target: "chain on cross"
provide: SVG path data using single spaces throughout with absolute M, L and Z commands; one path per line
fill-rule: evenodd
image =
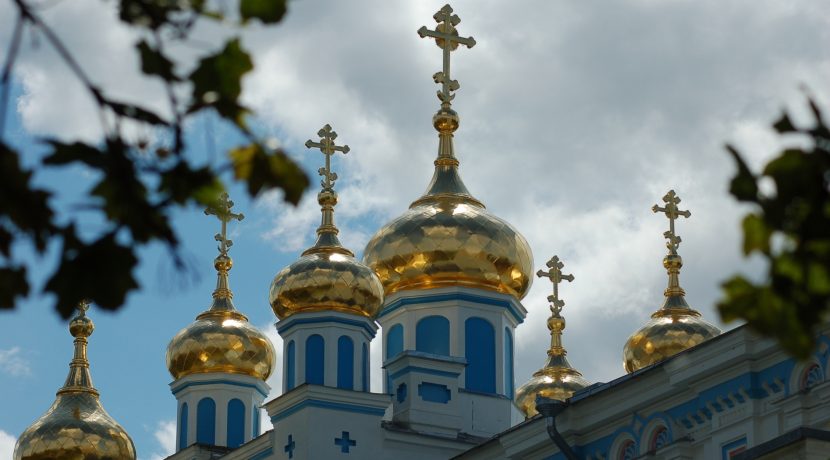
M 231 210 L 235 203 L 230 200 L 228 193 L 222 193 L 215 205 L 204 210 L 205 215 L 214 215 L 221 221 L 221 233 L 217 233 L 214 238 L 219 244 L 218 248 L 222 256 L 227 256 L 228 251 L 233 244 L 233 241 L 227 238 L 227 223 L 233 220 L 242 221 L 245 216 L 241 213 L 233 213 Z
M 553 283 L 553 294 L 547 297 L 547 300 L 551 303 L 550 307 L 553 314 L 558 317 L 565 304 L 565 301 L 559 299 L 558 288 L 559 284 L 564 280 L 570 282 L 574 281 L 574 276 L 571 274 L 564 275 L 561 270 L 564 268 L 564 263 L 560 261 L 559 256 L 554 256 L 545 264 L 550 270 L 546 272 L 542 270 L 537 271 L 537 277 L 546 277 Z
M 442 107 L 449 108 L 450 104 L 454 97 L 452 93 L 460 88 L 458 81 L 451 79 L 450 64 L 450 53 L 458 48 L 459 43 L 471 49 L 476 43 L 473 37 L 459 37 L 456 27 L 460 22 L 460 18 L 453 14 L 453 10 L 448 3 L 438 11 L 433 17 L 438 24 L 435 30 L 429 30 L 423 25 L 417 32 L 421 38 L 429 37 L 435 39 L 437 46 L 443 50 L 443 70 L 433 75 L 434 82 L 442 85 L 442 89 L 436 93 L 442 102 Z
M 334 184 L 338 177 L 337 174 L 331 171 L 331 156 L 336 152 L 342 152 L 345 156 L 350 150 L 349 145 L 338 146 L 334 143 L 337 136 L 337 132 L 333 131 L 330 125 L 326 124 L 323 128 L 318 131 L 318 135 L 320 138 L 320 142 L 314 142 L 310 139 L 306 141 L 305 146 L 308 148 L 317 148 L 325 155 L 325 167 L 319 169 L 318 174 L 323 177 L 321 185 L 325 191 L 333 191 Z
M 666 204 L 663 208 L 658 205 L 654 205 L 651 210 L 655 213 L 661 212 L 666 215 L 670 223 L 670 227 L 669 231 L 664 232 L 664 237 L 668 240 L 666 245 L 673 255 L 675 254 L 682 240 L 675 232 L 675 220 L 681 216 L 689 218 L 691 214 L 689 210 L 679 210 L 678 205 L 682 200 L 676 194 L 674 190 L 670 190 L 662 199 Z

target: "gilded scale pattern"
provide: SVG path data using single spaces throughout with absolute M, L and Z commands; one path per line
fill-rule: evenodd
M 349 146 L 335 146 L 336 133 L 327 123 L 318 133 L 321 142 L 306 141 L 307 148 L 317 147 L 325 156 L 325 166 L 319 170 L 322 189 L 318 196 L 322 217 L 321 224 L 317 231 L 317 242 L 303 253 L 301 257 L 276 275 L 271 285 L 269 298 L 273 311 L 280 320 L 299 312 L 336 311 L 374 318 L 378 315 L 383 299 L 383 288 L 378 278 L 370 268 L 356 260 L 352 252 L 342 246 L 337 236 L 339 231 L 334 224 L 334 208 L 337 203 L 337 195 L 333 187 L 338 175 L 331 171 L 330 157 L 336 152 L 349 153 Z
M 24 431 L 19 438 L 15 447 L 14 460 L 78 459 L 89 460 L 135 460 L 136 456 L 135 449 L 132 441 L 124 429 L 109 416 L 100 403 L 98 393 L 92 385 L 86 352 L 87 340 L 94 330 L 94 323 L 84 314 L 88 306 L 84 303 L 79 308 L 79 314 L 70 322 L 70 332 L 75 338 L 75 353 L 65 385 L 58 391 L 56 399 L 48 411 Z
M 562 333 L 566 325 L 565 319 L 560 314 L 565 302 L 559 298 L 558 285 L 564 280 L 573 281 L 573 275 L 563 275 L 561 269 L 565 266 L 556 255 L 546 264 L 550 270 L 546 272 L 539 270 L 536 276 L 549 278 L 553 285 L 553 294 L 548 298 L 552 315 L 547 322 L 547 326 L 551 334 L 551 346 L 547 352 L 548 360 L 545 366 L 533 374 L 533 377 L 516 391 L 515 403 L 528 419 L 538 414 L 536 407 L 537 398 L 563 401 L 569 398 L 577 391 L 586 387 L 590 384 L 581 373 L 571 366 L 566 357 L 567 353 L 562 343 Z
M 435 164 L 435 173 L 426 193 L 419 199 L 412 203 L 409 210 L 376 233 L 365 248 L 364 262 L 378 274 L 387 295 L 400 290 L 437 288 L 447 286 L 466 286 L 491 290 L 523 298 L 530 287 L 533 263 L 530 248 L 526 240 L 510 224 L 488 212 L 482 203 L 469 194 L 458 173 L 459 163 L 454 154 L 453 135 L 459 125 L 459 116 L 451 107 L 451 102 L 461 85 L 450 77 L 450 53 L 461 44 L 471 48 L 476 44 L 472 37 L 459 37 L 456 27 L 460 21 L 447 4 L 433 17 L 439 23 L 435 31 L 423 27 L 418 31 L 419 35 L 436 39 L 436 43 L 443 51 L 444 69 L 433 76 L 435 82 L 443 85 L 437 94 L 442 106 L 433 118 L 433 125 L 439 134 L 439 152 Z
M 232 245 L 232 241 L 226 238 L 226 224 L 231 219 L 243 220 L 244 216 L 230 212 L 234 202 L 228 200 L 227 194 L 223 194 L 216 208 L 209 209 L 204 213 L 216 215 L 222 223 L 222 231 L 214 237 L 219 243 L 219 256 L 213 261 L 217 272 L 217 285 L 213 295 L 213 302 L 209 309 L 197 316 L 196 320 L 176 334 L 168 345 L 167 354 L 167 367 L 175 380 L 191 374 L 218 372 L 248 375 L 264 381 L 269 377 L 275 364 L 275 351 L 269 339 L 260 331 L 249 324 L 246 316 L 235 309 L 232 299 L 233 294 L 229 286 L 228 274 L 234 264 L 227 251 Z
M 685 292 L 679 285 L 679 273 L 682 266 L 682 258 L 676 253 L 682 239 L 675 233 L 674 222 L 679 216 L 690 217 L 690 211 L 680 211 L 677 206 L 681 200 L 672 189 L 663 198 L 665 207 L 654 205 L 652 209 L 654 213 L 663 212 L 670 220 L 670 229 L 664 235 L 669 252 L 662 261 L 670 279 L 664 294 L 665 299 L 662 307 L 652 315 L 649 322 L 629 337 L 625 345 L 623 354 L 625 370 L 630 373 L 663 360 L 686 349 L 697 345 L 722 333 L 718 328 L 702 319 L 700 313 L 692 309 L 685 300 Z

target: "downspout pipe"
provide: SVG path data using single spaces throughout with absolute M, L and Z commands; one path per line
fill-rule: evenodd
M 563 411 L 569 404 L 558 400 L 551 400 L 539 398 L 536 405 L 536 410 L 545 417 L 548 435 L 563 454 L 567 460 L 580 460 L 578 456 L 564 438 L 558 431 L 556 427 L 555 417 Z

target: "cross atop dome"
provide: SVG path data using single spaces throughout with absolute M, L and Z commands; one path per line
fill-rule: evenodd
M 561 270 L 564 266 L 564 263 L 560 261 L 559 257 L 555 255 L 545 264 L 550 270 L 547 272 L 540 270 L 536 273 L 538 277 L 545 277 L 549 279 L 553 285 L 553 294 L 547 297 L 547 300 L 551 303 L 550 307 L 553 314 L 557 317 L 560 315 L 562 308 L 565 304 L 564 300 L 559 300 L 558 287 L 563 281 L 573 282 L 574 276 L 571 274 L 564 275 Z
M 209 207 L 204 210 L 204 215 L 214 215 L 221 221 L 221 232 L 216 234 L 214 237 L 219 244 L 218 248 L 221 256 L 227 256 L 229 248 L 233 245 L 233 241 L 227 238 L 227 223 L 233 220 L 242 221 L 245 216 L 241 213 L 233 213 L 230 209 L 234 206 L 234 202 L 229 199 L 229 195 L 223 191 L 215 205 Z
M 433 75 L 434 82 L 442 85 L 441 90 L 437 92 L 438 97 L 442 102 L 442 109 L 449 109 L 454 96 L 453 92 L 459 89 L 460 85 L 457 80 L 452 80 L 450 70 L 450 53 L 458 48 L 459 43 L 471 49 L 476 43 L 473 37 L 460 37 L 456 28 L 460 21 L 459 15 L 454 14 L 451 6 L 446 3 L 433 17 L 438 24 L 434 30 L 430 30 L 423 26 L 417 31 L 421 38 L 434 38 L 437 46 L 443 50 L 443 70 Z
M 338 177 L 337 174 L 331 171 L 331 157 L 336 152 L 342 152 L 345 156 L 350 150 L 348 145 L 339 146 L 334 143 L 337 136 L 337 132 L 333 131 L 330 125 L 326 124 L 323 128 L 318 131 L 318 135 L 320 138 L 320 142 L 315 142 L 310 139 L 306 141 L 305 145 L 308 149 L 317 147 L 325 156 L 325 167 L 319 169 L 318 174 L 323 177 L 321 185 L 325 191 L 333 191 L 334 184 Z
M 689 210 L 679 210 L 677 205 L 682 201 L 676 194 L 674 190 L 670 190 L 662 199 L 666 204 L 663 208 L 656 204 L 651 208 L 654 213 L 663 212 L 669 220 L 670 224 L 670 230 L 664 232 L 664 236 L 667 240 L 667 247 L 673 255 L 675 254 L 682 240 L 675 232 L 675 220 L 681 216 L 689 218 L 691 214 Z

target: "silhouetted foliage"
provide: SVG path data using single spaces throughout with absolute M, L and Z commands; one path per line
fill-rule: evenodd
M 816 327 L 826 318 L 830 309 L 830 130 L 814 100 L 808 100 L 815 122 L 815 126 L 804 128 L 796 127 L 786 113 L 772 126 L 781 135 L 800 135 L 810 139 L 809 148 L 787 148 L 768 163 L 760 174 L 753 173 L 735 148 L 726 146 L 739 168 L 731 183 L 730 192 L 738 200 L 755 204 L 756 210 L 743 218 L 743 250 L 746 255 L 759 253 L 768 263 L 766 279 L 761 283 L 754 283 L 741 276 L 735 276 L 723 283 L 724 297 L 718 305 L 723 320 L 745 319 L 750 327 L 767 336 L 776 338 L 787 351 L 799 358 L 807 358 L 814 351 Z M 774 191 L 765 193 L 758 184 L 765 178 L 774 185 Z
M 170 42 L 186 42 L 199 21 L 231 21 L 223 11 L 212 10 L 210 5 L 229 5 L 201 0 L 119 0 L 120 21 L 146 32 L 133 51 L 140 57 L 141 71 L 149 78 L 159 78 L 165 85 L 171 118 L 152 110 L 112 99 L 77 62 L 74 55 L 41 17 L 33 4 L 26 0 L 10 0 L 16 8 L 17 18 L 3 71 L 0 95 L 0 308 L 13 308 L 16 301 L 32 293 L 26 270 L 31 262 L 14 261 L 11 249 L 18 241 L 29 240 L 39 253 L 45 252 L 48 241 L 60 241 L 59 263 L 43 289 L 56 296 L 55 309 L 66 319 L 81 299 L 87 299 L 106 309 L 119 309 L 130 291 L 140 287 L 132 272 L 138 263 L 137 248 L 153 241 L 168 245 L 178 266 L 183 267 L 178 251 L 179 240 L 168 218 L 172 207 L 193 204 L 211 206 L 225 188 L 219 176 L 222 171 L 233 170 L 235 179 L 244 182 L 252 196 L 274 188 L 282 189 L 286 200 L 296 205 L 309 182 L 302 170 L 280 149 L 270 149 L 245 124 L 250 110 L 240 105 L 241 80 L 255 65 L 237 37 L 231 37 L 217 50 L 201 56 L 194 70 L 187 76 L 177 71 L 175 61 L 164 49 Z M 51 139 L 41 139 L 50 151 L 30 170 L 20 165 L 20 153 L 4 141 L 6 116 L 15 63 L 25 30 L 39 31 L 96 103 L 106 134 L 100 144 L 66 143 Z M 62 168 L 78 163 L 101 173 L 99 181 L 89 190 L 90 207 L 109 223 L 103 232 L 90 240 L 81 238 L 73 222 L 58 223 L 48 191 L 35 188 L 31 181 L 32 171 L 39 167 Z M 247 144 L 232 149 L 225 163 L 213 168 L 193 166 L 185 156 L 184 126 L 188 119 L 211 109 L 245 136 Z M 286 0 L 239 0 L 237 15 L 240 27 L 256 19 L 264 24 L 279 23 L 286 11 Z M 129 120 L 171 133 L 169 145 L 161 144 L 148 151 L 145 141 L 130 141 L 123 135 L 123 121 Z M 193 88 L 188 101 L 177 98 L 181 87 Z

